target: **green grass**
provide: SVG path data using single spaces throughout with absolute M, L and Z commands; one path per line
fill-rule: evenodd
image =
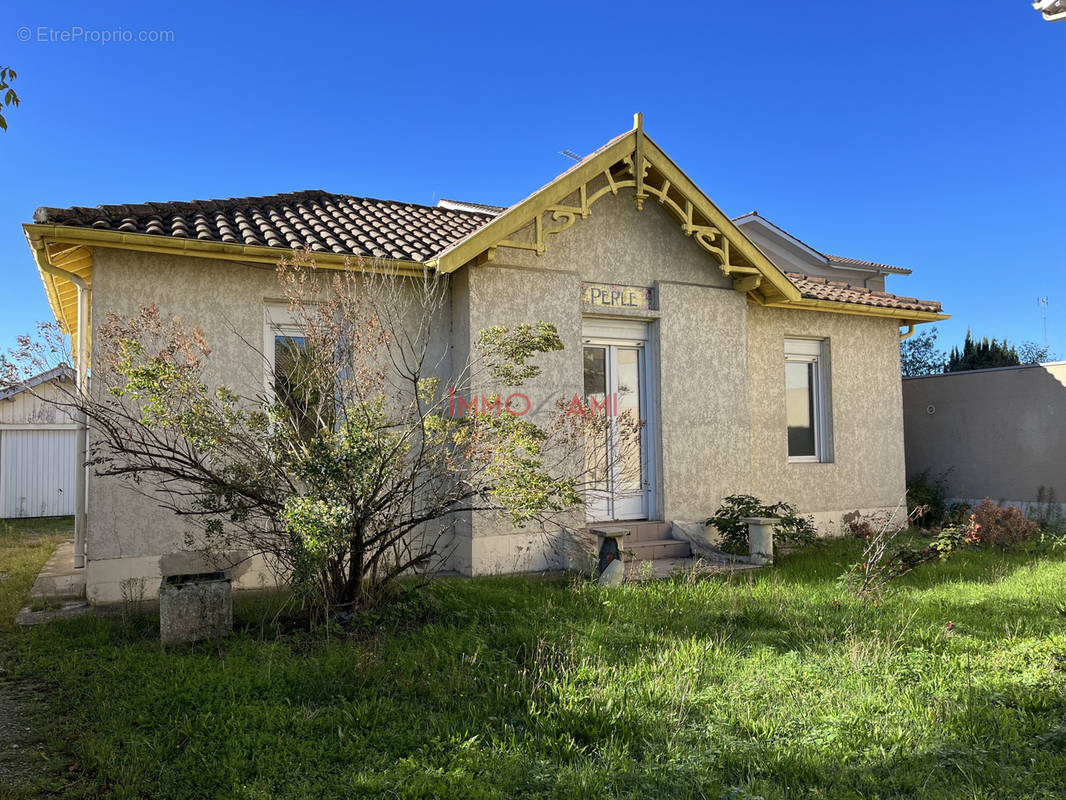
M 899 596 L 876 606 L 845 597 L 835 581 L 859 551 L 854 542 L 838 542 L 785 558 L 774 568 L 732 579 L 675 580 L 604 590 L 581 581 L 503 578 L 443 581 L 355 630 L 311 633 L 275 630 L 267 603 L 249 601 L 239 608 L 241 632 L 225 642 L 163 652 L 149 619 L 127 626 L 116 620 L 81 619 L 8 635 L 10 671 L 54 686 L 49 699 L 77 768 L 69 776 L 67 796 L 293 798 L 373 797 L 892 798 L 1061 798 L 1066 778 L 1066 557 L 970 551 L 917 571 Z
M 9 632 L 14 626 L 14 616 L 26 601 L 30 589 L 40 569 L 58 543 L 73 536 L 73 517 L 53 517 L 49 518 L 0 519 L 0 633 Z

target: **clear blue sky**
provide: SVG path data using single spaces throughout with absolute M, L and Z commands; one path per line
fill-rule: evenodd
M 890 291 L 940 300 L 954 318 L 940 326 L 943 346 L 960 341 L 968 326 L 978 335 L 1043 340 L 1037 296 L 1048 296 L 1048 337 L 1053 350 L 1066 358 L 1066 91 L 1066 22 L 1048 23 L 1024 0 L 774 3 L 704 1 L 691 3 L 348 3 L 90 4 L 19 2 L 6 6 L 0 28 L 0 64 L 17 68 L 22 107 L 7 113 L 10 131 L 0 134 L 0 262 L 6 282 L 0 297 L 0 347 L 50 314 L 21 227 L 37 206 L 91 205 L 267 194 L 312 188 L 429 204 L 441 196 L 505 205 L 523 197 L 569 166 L 559 149 L 586 153 L 631 126 L 633 111 L 644 111 L 647 132 L 732 216 L 754 209 L 823 251 L 912 267 L 914 276 L 890 278 Z M 37 42 L 40 27 L 60 34 L 72 28 L 174 31 L 170 44 Z M 30 28 L 30 42 L 18 41 L 22 26 Z

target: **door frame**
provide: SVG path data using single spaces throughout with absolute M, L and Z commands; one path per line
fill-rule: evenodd
M 658 361 L 655 350 L 655 333 L 654 320 L 636 320 L 585 316 L 582 320 L 582 354 L 585 345 L 641 347 L 643 354 L 644 371 L 640 389 L 640 402 L 644 424 L 641 433 L 644 519 L 652 520 L 658 518 L 660 493 L 659 488 L 660 473 L 659 382 Z M 602 523 L 611 520 L 595 520 Z M 585 512 L 588 522 L 588 508 Z

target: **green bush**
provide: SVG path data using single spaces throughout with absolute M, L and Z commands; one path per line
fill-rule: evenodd
M 907 495 L 908 513 L 915 524 L 923 528 L 933 528 L 942 524 L 947 514 L 947 497 L 946 472 L 932 477 L 927 469 L 907 482 Z
M 754 496 L 737 494 L 726 497 L 714 515 L 707 520 L 707 524 L 714 525 L 722 537 L 721 547 L 725 552 L 745 555 L 748 551 L 748 529 L 744 519 L 748 517 L 776 517 L 778 521 L 774 529 L 775 544 L 807 545 L 815 541 L 816 531 L 810 518 L 800 516 L 792 505 L 784 502 L 764 504 Z

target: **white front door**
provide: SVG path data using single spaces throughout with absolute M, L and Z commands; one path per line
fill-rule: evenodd
M 586 509 L 588 521 L 628 520 L 647 519 L 652 511 L 651 451 L 653 443 L 649 412 L 653 399 L 649 390 L 649 357 L 645 324 L 603 322 L 599 325 L 586 321 L 583 354 L 585 402 L 592 420 L 586 442 L 587 496 Z M 636 334 L 629 338 L 610 338 L 599 333 Z

